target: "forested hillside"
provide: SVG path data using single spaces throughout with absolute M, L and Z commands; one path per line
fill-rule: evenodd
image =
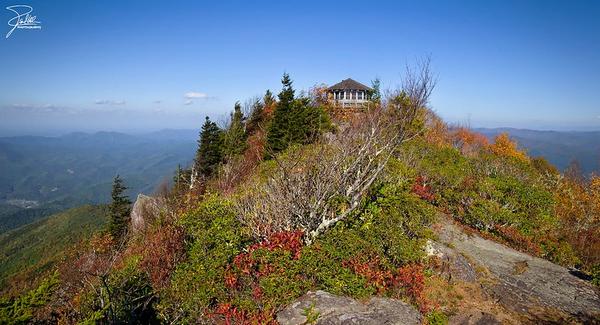
M 39 274 L 47 274 L 58 262 L 62 261 L 66 253 L 82 240 L 86 239 L 95 232 L 103 228 L 107 220 L 107 211 L 105 207 L 88 205 L 70 209 L 5 233 L 0 234 L 0 285 L 4 291 L 9 290 L 16 290 L 36 281 Z
M 275 96 L 269 91 L 255 101 L 247 117 L 236 104 L 228 124 L 222 128 L 206 117 L 191 168 L 177 168 L 172 185 L 145 207 L 137 205 L 128 221 L 130 205 L 123 189 L 129 179 L 114 179 L 107 228 L 96 233 L 64 261 L 48 272 L 44 281 L 19 295 L 6 296 L 0 306 L 0 319 L 28 322 L 275 324 L 283 320 L 281 311 L 306 293 L 317 291 L 364 301 L 372 297 L 403 304 L 423 324 L 443 324 L 466 316 L 474 310 L 492 312 L 511 322 L 541 323 L 592 322 L 600 315 L 600 300 L 594 294 L 600 281 L 600 178 L 575 174 L 563 175 L 543 158 L 528 156 L 508 134 L 500 134 L 491 141 L 470 129 L 450 127 L 432 112 L 427 103 L 436 83 L 426 61 L 407 71 L 401 86 L 385 95 L 374 93 L 368 107 L 348 118 L 326 100 L 323 87 L 297 93 L 290 76 L 284 73 L 281 91 Z M 494 271 L 470 257 L 454 253 L 474 279 L 465 280 L 466 274 L 449 272 L 456 266 L 435 251 L 436 246 L 451 251 L 454 244 L 441 242 L 448 229 L 499 243 L 504 255 L 527 256 L 535 268 L 558 269 L 571 291 L 552 283 L 546 298 L 581 289 L 586 299 L 574 309 L 561 303 L 570 297 L 541 302 L 528 302 L 527 309 L 499 301 Z M 304 323 L 317 323 L 322 315 L 313 303 L 301 311 Z M 530 275 L 528 260 L 518 260 L 509 276 Z M 473 248 L 479 242 L 466 235 L 456 243 Z M 578 279 L 559 264 L 578 271 Z M 502 287 L 503 294 L 520 288 Z M 522 283 L 538 288 L 546 283 Z

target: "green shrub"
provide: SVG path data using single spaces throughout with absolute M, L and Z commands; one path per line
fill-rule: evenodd
M 423 256 L 422 248 L 426 240 L 431 235 L 428 227 L 433 221 L 436 212 L 430 205 L 415 195 L 406 191 L 400 185 L 390 184 L 380 188 L 377 194 L 377 199 L 372 203 L 368 205 L 366 211 L 360 216 L 358 224 L 354 225 L 359 232 L 361 237 L 368 238 L 377 251 L 377 255 L 389 257 L 393 264 L 398 265 L 419 261 Z
M 594 265 L 591 271 L 592 281 L 591 279 L 592 284 L 597 285 L 595 286 L 600 286 L 600 264 L 595 264 L 597 265 Z
M 96 288 L 90 288 L 82 295 L 81 306 L 82 323 L 89 323 L 89 324 L 101 322 L 118 323 L 147 323 L 156 321 L 156 316 L 153 304 L 155 300 L 155 296 L 149 280 L 146 274 L 141 271 L 138 266 L 141 258 L 135 255 L 128 258 L 124 261 L 122 266 L 114 270 L 109 274 L 105 276 L 100 276 Z
M 448 316 L 443 313 L 439 311 L 433 311 L 429 313 L 428 313 L 426 317 L 427 323 L 429 325 L 444 325 L 448 324 Z
M 234 213 L 230 202 L 216 196 L 209 196 L 195 209 L 185 214 L 181 219 L 181 224 L 186 230 L 189 236 L 188 253 L 188 260 L 178 266 L 172 278 L 170 287 L 162 294 L 159 308 L 163 317 L 167 318 L 182 311 L 184 317 L 194 320 L 201 318 L 206 310 L 216 301 L 228 301 L 227 290 L 224 281 L 226 267 L 231 263 L 233 259 L 247 243 L 247 237 L 242 233 L 242 229 Z
M 16 298 L 8 298 L 4 297 L 0 299 L 0 324 L 27 324 L 32 320 L 35 309 L 45 305 L 46 304 L 51 301 L 51 297 L 53 293 L 59 285 L 59 275 L 57 271 L 54 274 L 42 281 L 38 287 Z

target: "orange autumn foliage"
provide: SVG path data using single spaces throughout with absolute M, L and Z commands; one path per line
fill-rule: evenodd
M 451 142 L 451 137 L 448 128 L 447 124 L 438 116 L 429 109 L 426 113 L 426 127 L 424 135 L 424 139 L 429 143 L 439 147 L 449 146 Z
M 501 133 L 495 138 L 494 143 L 490 147 L 491 151 L 495 154 L 499 156 L 515 158 L 516 159 L 524 162 L 528 162 L 529 158 L 524 151 L 519 150 L 516 143 L 510 139 L 507 133 Z
M 481 150 L 490 147 L 487 138 L 483 135 L 479 133 L 474 132 L 469 129 L 465 127 L 459 127 L 454 130 L 451 135 L 452 143 L 453 146 L 461 151 L 462 154 L 467 155 L 472 155 L 477 154 Z

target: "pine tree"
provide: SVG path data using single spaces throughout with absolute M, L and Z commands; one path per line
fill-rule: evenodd
M 264 112 L 265 105 L 259 100 L 261 99 L 256 99 L 252 106 L 252 110 L 250 116 L 246 125 L 246 131 L 248 135 L 251 135 L 261 128 L 265 119 Z
M 371 87 L 373 89 L 370 93 L 370 100 L 377 103 L 381 101 L 381 92 L 380 88 L 381 86 L 381 82 L 379 78 L 375 78 L 371 83 L 372 84 Z
M 246 132 L 244 122 L 244 117 L 242 112 L 240 103 L 237 101 L 234 107 L 234 111 L 231 115 L 231 121 L 229 126 L 227 130 L 224 134 L 223 145 L 224 143 L 224 154 L 227 156 L 231 156 L 241 154 L 245 150 L 246 146 Z
M 284 73 L 282 80 L 283 89 L 278 95 L 279 101 L 273 115 L 273 117 L 267 131 L 266 152 L 266 157 L 270 158 L 272 154 L 282 151 L 288 147 L 291 142 L 291 136 L 290 131 L 292 127 L 291 123 L 291 118 L 295 91 L 292 86 L 292 82 L 288 74 Z
M 275 99 L 273 95 L 270 90 L 267 90 L 264 96 L 263 101 L 265 107 L 270 107 L 275 101 Z
M 198 147 L 194 162 L 194 169 L 198 176 L 197 177 L 207 178 L 213 175 L 223 158 L 222 137 L 222 131 L 214 122 L 210 121 L 209 117 L 207 116 L 204 124 L 200 133 L 200 137 L 198 141 Z
M 111 196 L 112 201 L 109 207 L 109 221 L 108 230 L 114 239 L 120 239 L 126 233 L 130 218 L 131 206 L 131 202 L 124 192 L 127 188 L 118 174 L 113 181 Z
M 312 106 L 310 103 L 310 99 L 306 97 L 302 97 L 294 100 L 292 104 L 292 109 L 290 119 L 290 143 L 297 144 L 306 144 L 311 143 L 316 140 L 323 131 L 332 127 L 328 116 L 322 108 L 318 106 Z
M 177 187 L 181 181 L 181 176 L 182 178 L 183 171 L 180 164 L 178 164 L 177 168 L 173 177 L 173 182 L 175 185 Z
M 283 86 L 282 91 L 278 94 L 279 104 L 285 105 L 289 105 L 294 99 L 295 94 L 295 90 L 293 89 L 292 84 L 293 83 L 291 79 L 287 73 L 284 73 L 284 74 L 281 81 Z
M 284 74 L 282 81 L 283 88 L 279 95 L 279 101 L 276 106 L 272 119 L 267 131 L 267 138 L 265 159 L 271 158 L 272 155 L 282 151 L 292 144 L 305 144 L 313 142 L 323 131 L 331 128 L 331 124 L 327 114 L 321 107 L 311 105 L 311 100 L 306 97 L 295 98 L 292 86 L 292 82 L 287 74 Z

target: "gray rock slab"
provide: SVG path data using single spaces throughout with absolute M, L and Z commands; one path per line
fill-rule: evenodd
M 487 240 L 475 235 L 467 235 L 457 226 L 450 221 L 445 221 L 439 236 L 440 242 L 449 243 L 459 253 L 467 256 L 480 266 L 488 270 L 492 279 L 486 286 L 495 298 L 505 307 L 522 314 L 530 314 L 546 310 L 557 310 L 567 314 L 583 322 L 596 322 L 600 313 L 600 298 L 598 289 L 589 282 L 572 275 L 567 268 L 555 264 L 543 259 L 531 256 L 490 240 Z
M 364 303 L 359 302 L 351 298 L 333 295 L 324 291 L 311 291 L 304 295 L 277 314 L 277 321 L 283 325 L 294 325 L 305 324 L 307 320 L 306 316 L 308 311 L 315 316 L 318 312 L 317 324 L 323 325 L 344 324 L 421 324 L 422 320 L 421 314 L 412 306 L 399 300 L 386 298 L 374 297 Z

